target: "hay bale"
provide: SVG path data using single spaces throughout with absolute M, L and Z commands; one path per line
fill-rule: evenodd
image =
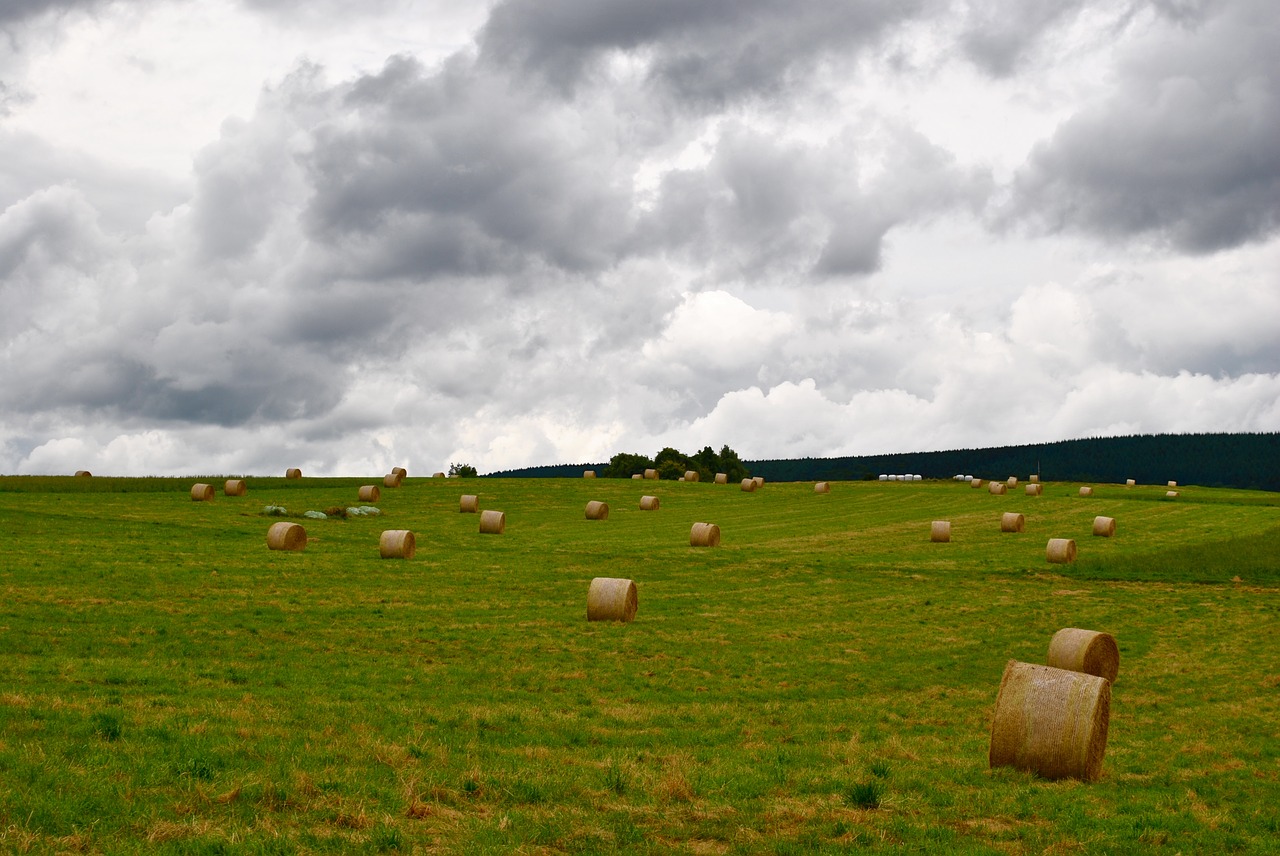
M 407 470 L 402 467 L 393 467 L 390 472 L 399 476 L 401 480 L 407 477 Z
M 1031 772 L 1048 779 L 1074 778 L 1086 781 L 1095 781 L 1101 773 L 1108 733 L 1111 683 L 1103 678 L 1078 672 L 1010 660 L 1006 666 L 997 697 L 991 732 L 989 763 L 991 768 L 1007 766 Z
M 1048 541 L 1046 552 L 1046 558 L 1049 563 L 1063 564 L 1075 562 L 1076 557 L 1076 545 L 1073 539 L 1054 538 Z
M 640 509 L 643 511 L 654 511 L 659 510 L 660 502 L 658 497 L 646 495 L 641 497 L 640 502 Z
M 272 524 L 267 533 L 267 543 L 270 550 L 301 551 L 306 547 L 307 537 L 305 530 L 300 524 L 282 521 Z
M 1179 496 L 1179 492 L 1175 490 L 1168 490 L 1165 495 L 1168 498 L 1176 498 Z
M 92 475 L 90 471 L 84 470 L 79 470 L 75 472 L 75 477 L 82 478 L 90 478 Z
M 1176 488 L 1178 485 L 1177 481 L 1171 480 L 1167 482 L 1167 488 Z
M 1136 481 L 1131 478 L 1126 479 L 1126 486 L 1131 487 L 1136 485 Z
M 380 488 L 376 485 L 363 485 L 358 490 L 358 500 L 365 502 L 377 502 L 380 498 Z
M 1103 516 L 1096 516 L 1093 522 L 1092 535 L 1102 537 L 1114 537 L 1116 525 L 1114 518 Z
M 1013 488 L 1017 487 L 1018 483 L 1018 478 L 1015 476 L 1010 476 L 1007 481 L 1007 487 Z
M 607 520 L 609 513 L 609 508 L 607 503 L 599 501 L 589 501 L 586 506 L 585 513 L 586 519 L 591 520 Z
M 1064 628 L 1055 633 L 1050 642 L 1046 663 L 1050 667 L 1084 673 L 1103 678 L 1113 685 L 1118 674 L 1119 654 L 1117 642 L 1111 634 L 1075 628 Z
M 478 495 L 462 495 L 460 499 L 460 505 L 459 509 L 460 513 L 476 513 L 479 511 L 478 504 Z
M 728 483 L 728 478 L 726 473 L 717 473 L 715 476 L 714 483 L 719 485 L 723 485 Z
M 830 493 L 830 487 L 828 482 L 816 482 L 814 488 L 814 493 Z
M 934 520 L 931 525 L 931 542 L 943 543 L 951 541 L 951 525 L 949 521 Z
M 975 477 L 971 477 L 969 480 L 970 488 L 981 488 L 983 484 L 983 479 Z
M 1029 482 L 1033 484 L 1039 483 L 1039 474 L 1034 474 L 1029 476 Z
M 414 533 L 409 530 L 386 530 L 381 533 L 379 544 L 380 557 L 384 559 L 391 558 L 412 559 L 416 551 L 416 542 Z
M 634 480 L 643 480 L 644 477 L 640 474 L 633 474 L 631 478 Z
M 402 480 L 402 476 L 394 472 L 392 472 L 385 475 L 383 481 L 383 486 L 389 488 L 397 488 L 401 486 Z
M 755 480 L 750 478 L 742 479 L 741 486 L 741 490 L 744 492 L 754 492 L 757 486 Z
M 245 496 L 247 491 L 246 482 L 242 479 L 228 479 L 224 485 L 224 494 L 227 496 Z
M 435 472 L 432 474 L 432 478 L 446 478 L 446 474 L 443 472 Z
M 480 534 L 503 534 L 505 530 L 505 513 L 500 511 L 488 510 L 481 512 L 480 523 Z
M 1038 496 L 1042 495 L 1042 485 L 1038 483 L 1030 483 L 1025 486 L 1025 495 L 1030 496 Z
M 764 484 L 764 477 L 755 476 L 753 480 L 757 489 L 761 488 Z
M 592 479 L 596 478 L 596 472 L 593 470 L 585 470 L 583 474 L 583 479 Z
M 1024 531 L 1025 523 L 1024 515 L 1020 513 L 1010 512 L 1005 512 L 1001 518 L 1001 532 L 1007 532 L 1020 533 Z
M 302 477 L 301 470 L 298 468 L 290 468 L 286 470 L 285 479 L 299 479 Z
M 690 537 L 690 547 L 717 547 L 720 543 L 720 530 L 717 524 L 698 522 L 692 525 Z
M 993 481 L 989 483 L 989 493 L 992 495 L 1004 495 L 1006 492 L 1006 484 L 999 482 Z
M 644 470 L 644 479 L 649 480 L 657 480 L 659 477 L 658 473 L 656 469 L 649 468 Z
M 684 481 L 689 482 L 700 482 L 700 474 L 696 471 L 689 470 L 684 473 Z
M 638 607 L 637 588 L 633 580 L 628 579 L 596 577 L 590 582 L 587 598 L 587 621 L 606 621 L 631 622 L 635 617 Z
M 215 494 L 214 488 L 210 484 L 198 483 L 191 488 L 191 500 L 198 502 L 212 501 Z

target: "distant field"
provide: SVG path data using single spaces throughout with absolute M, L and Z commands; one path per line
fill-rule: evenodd
M 1280 824 L 1280 495 L 1185 486 L 1169 501 L 1164 487 L 1100 485 L 1085 499 L 1074 484 L 1046 484 L 1043 496 L 992 495 L 959 482 L 837 482 L 822 496 L 809 483 L 767 484 L 753 495 L 732 486 L 580 479 L 412 479 L 381 494 L 381 517 L 313 521 L 292 515 L 357 502 L 358 479 L 249 479 L 247 497 L 223 497 L 221 479 L 0 478 L 0 852 L 405 853 L 1275 852 Z M 991 713 L 1005 661 L 1043 662 L 1051 634 L 1066 626 L 1109 631 L 1122 649 L 1104 772 L 1099 783 L 1049 782 L 986 764 Z M 631 625 L 587 623 L 586 590 L 593 576 L 629 577 L 639 584 L 639 613 Z M 311 538 L 303 554 L 267 551 L 265 505 L 283 505 Z M 417 533 L 418 556 L 408 561 L 378 559 L 379 532 L 407 528 Z M 479 535 L 477 515 L 457 512 L 463 492 L 508 515 L 505 535 Z M 1070 567 L 1045 563 L 1048 538 L 1074 537 L 1080 558 Z M 689 548 L 689 529 L 696 520 L 721 526 L 720 548 Z M 213 503 L 192 503 L 187 491 L 199 479 L 219 488 Z M 1025 513 L 1025 533 L 1000 533 L 1002 511 Z M 1114 539 L 1089 535 L 1097 514 L 1117 518 Z M 930 521 L 951 520 L 952 543 L 930 543 Z M 609 502 L 609 520 L 585 520 L 587 500 Z M 660 496 L 658 512 L 638 510 L 644 493 Z

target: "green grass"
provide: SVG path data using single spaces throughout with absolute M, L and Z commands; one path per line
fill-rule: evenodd
M 993 496 L 960 483 L 835 483 L 827 496 L 804 484 L 769 484 L 753 495 L 731 486 L 620 481 L 412 479 L 381 497 L 382 517 L 303 521 L 311 540 L 303 554 L 267 551 L 268 503 L 300 512 L 354 504 L 359 479 L 249 479 L 249 496 L 191 503 L 189 479 L 6 478 L 0 488 L 0 853 L 409 853 L 1266 852 L 1280 835 L 1274 807 L 1280 800 L 1280 496 L 1182 486 L 1177 501 L 1164 501 L 1164 488 L 1098 485 L 1087 500 L 1070 484 L 1046 484 L 1043 497 Z M 1113 632 L 1122 650 L 1103 780 L 1092 784 L 1047 781 L 986 764 L 991 708 L 1006 659 L 1042 662 L 1052 633 L 1069 625 Z M 640 589 L 640 611 L 632 625 L 586 623 L 585 594 L 592 576 L 632 577 Z M 377 535 L 389 527 L 415 530 L 419 554 L 411 561 L 380 561 Z M 504 536 L 480 536 L 477 516 L 456 511 L 464 491 L 508 515 Z M 1071 567 L 1044 562 L 1048 537 L 1075 537 L 1080 559 Z M 688 531 L 695 520 L 720 524 L 721 548 L 690 549 Z M 1000 534 L 999 513 L 1024 512 L 1026 533 Z M 1115 538 L 1089 536 L 1095 514 L 1117 518 Z M 952 521 L 952 543 L 929 542 L 930 520 Z M 610 502 L 608 521 L 584 520 L 588 499 Z M 661 511 L 638 511 L 641 493 L 660 495 Z

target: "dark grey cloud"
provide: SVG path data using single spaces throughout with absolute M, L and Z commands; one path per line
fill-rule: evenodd
M 1048 30 L 1074 17 L 1090 0 L 974 0 L 968 4 L 968 19 L 960 40 L 961 47 L 969 58 L 989 74 L 999 77 L 1011 75 L 1039 45 Z
M 100 4 L 106 0 L 4 0 L 0 5 L 0 27 L 9 24 L 15 23 L 38 16 L 46 12 L 86 9 Z

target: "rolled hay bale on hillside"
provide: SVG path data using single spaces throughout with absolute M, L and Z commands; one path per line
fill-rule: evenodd
M 981 478 L 973 477 L 969 479 L 969 483 L 971 488 L 981 488 L 983 485 L 983 481 Z
M 590 582 L 587 598 L 587 621 L 606 621 L 631 622 L 635 617 L 638 607 L 637 588 L 633 580 L 628 579 L 596 577 Z
M 379 544 L 379 553 L 381 558 L 386 559 L 391 558 L 412 559 L 416 551 L 416 541 L 414 533 L 409 530 L 386 530 L 381 533 Z
M 717 547 L 720 543 L 720 528 L 716 524 L 701 522 L 695 522 L 691 528 L 690 541 L 690 547 Z
M 757 489 L 762 488 L 765 482 L 763 477 L 757 476 L 752 478 Z
M 1007 489 L 1005 484 L 1000 482 L 990 481 L 988 486 L 990 495 L 1004 495 Z
M 1101 516 L 1096 516 L 1093 521 L 1092 532 L 1093 536 L 1106 537 L 1113 537 L 1115 533 L 1116 527 L 1115 519 L 1111 517 Z
M 1179 496 L 1179 492 L 1175 490 L 1169 490 L 1165 493 L 1166 498 L 1176 498 Z
M 224 494 L 227 496 L 245 496 L 247 492 L 247 487 L 244 479 L 228 479 L 224 485 Z
M 592 479 L 596 478 L 596 472 L 593 470 L 585 470 L 583 474 L 583 479 Z
M 586 506 L 585 511 L 586 520 L 606 520 L 609 515 L 609 508 L 607 503 L 600 501 L 589 501 Z
M 728 477 L 726 473 L 717 473 L 715 476 L 714 483 L 720 485 L 724 485 L 728 483 Z
M 500 511 L 488 510 L 481 512 L 479 530 L 481 534 L 503 534 L 505 530 L 505 513 Z
M 697 471 L 689 470 L 684 473 L 684 481 L 689 482 L 700 482 L 700 475 Z
M 380 488 L 376 485 L 363 485 L 358 490 L 358 500 L 365 502 L 377 502 L 380 498 Z
M 273 524 L 269 527 L 267 535 L 267 544 L 270 550 L 301 551 L 306 547 L 307 537 L 305 530 L 300 524 L 282 521 Z
M 740 489 L 744 492 L 754 492 L 757 485 L 754 479 L 748 478 L 742 480 Z
M 1046 663 L 1050 667 L 1084 673 L 1102 678 L 1113 684 L 1116 680 L 1120 658 L 1116 639 L 1109 633 L 1075 628 L 1064 628 L 1055 633 L 1050 642 Z
M 1048 541 L 1046 552 L 1046 558 L 1049 563 L 1063 564 L 1075 562 L 1076 558 L 1076 545 L 1073 539 L 1054 538 Z
M 643 511 L 654 511 L 659 510 L 660 502 L 658 497 L 646 495 L 641 497 L 640 502 L 640 509 Z
M 1093 492 L 1093 488 L 1089 486 L 1081 486 L 1079 489 L 1079 495 L 1082 497 L 1087 497 L 1092 496 Z
M 1037 484 L 1040 480 L 1038 474 L 1034 474 L 1029 476 L 1029 482 L 1033 484 Z
M 951 525 L 949 521 L 944 521 L 934 520 L 931 525 L 931 542 L 945 543 L 951 541 Z
M 399 476 L 400 479 L 402 480 L 407 477 L 407 470 L 402 467 L 393 467 L 390 472 Z
M 394 471 L 385 475 L 383 481 L 383 486 L 389 488 L 397 488 L 401 486 L 403 477 Z
M 460 499 L 460 505 L 459 509 L 460 513 L 478 513 L 478 495 L 462 495 Z
M 79 470 L 75 472 L 75 477 L 80 478 L 90 478 L 92 475 L 90 471 L 84 470 Z
M 302 475 L 300 468 L 287 468 L 285 475 L 285 479 L 300 479 Z
M 643 480 L 644 476 L 640 474 L 634 474 L 630 477 L 634 480 Z
M 191 500 L 198 502 L 205 502 L 214 500 L 215 490 L 210 484 L 198 483 L 191 488 Z
M 1023 514 L 1012 512 L 1005 512 L 1001 518 L 1001 532 L 1005 532 L 1020 533 L 1024 531 L 1025 523 L 1025 518 Z
M 830 493 L 830 486 L 828 482 L 816 482 L 814 488 L 814 493 Z
M 1018 483 L 1018 478 L 1015 476 L 1010 476 L 1007 480 L 1006 484 L 1009 488 L 1013 488 L 1017 487 Z
M 1126 479 L 1126 486 L 1131 487 L 1136 485 L 1136 480 L 1131 478 Z
M 658 471 L 652 468 L 644 469 L 644 479 L 649 480 L 657 480 L 659 477 Z
M 1171 480 L 1167 482 L 1167 488 L 1176 488 L 1178 485 L 1177 481 Z
M 1104 678 L 1079 672 L 1009 660 L 1001 681 L 992 722 L 989 761 L 990 768 L 1007 766 L 1034 773 L 1048 779 L 1074 778 L 1089 782 L 1100 777 L 1105 752 L 1109 722 L 1111 683 Z
M 1025 495 L 1030 496 L 1038 496 L 1042 495 L 1042 485 L 1038 483 L 1030 483 L 1025 486 Z

